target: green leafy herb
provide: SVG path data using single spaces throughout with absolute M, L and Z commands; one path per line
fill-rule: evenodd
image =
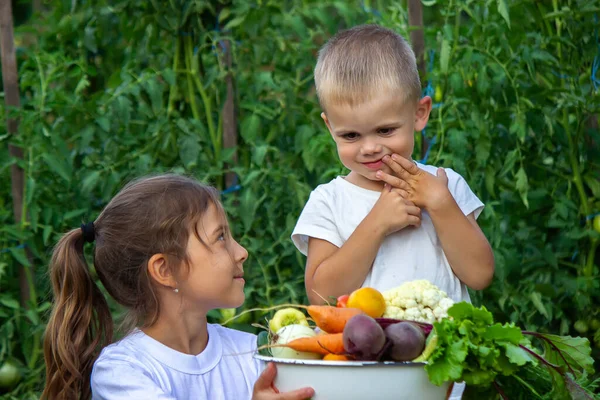
M 456 304 L 448 310 L 449 318 L 433 324 L 438 336 L 438 344 L 425 367 L 431 382 L 438 385 L 448 381 L 463 381 L 468 385 L 482 388 L 474 393 L 480 394 L 493 387 L 504 398 L 508 398 L 501 386 L 508 386 L 507 380 L 497 377 L 508 377 L 527 389 L 534 398 L 544 398 L 541 393 L 552 394 L 552 398 L 579 399 L 592 399 L 591 393 L 577 381 L 585 381 L 586 373 L 593 373 L 593 362 L 590 345 L 587 339 L 560 336 L 523 331 L 513 324 L 494 323 L 491 313 L 484 307 L 477 307 L 465 302 Z M 545 354 L 541 355 L 532 345 L 529 337 L 540 339 Z M 545 376 L 528 383 L 522 376 Z M 529 370 L 528 374 L 521 373 Z

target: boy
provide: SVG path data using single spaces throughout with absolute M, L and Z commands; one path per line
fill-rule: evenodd
M 319 186 L 312 192 L 292 234 L 292 239 L 299 250 L 307 256 L 305 283 L 310 303 L 322 303 L 322 299 L 347 294 L 361 287 L 368 286 L 383 291 L 415 279 L 427 279 L 442 289 L 455 301 L 470 301 L 467 286 L 479 291 L 489 285 L 494 275 L 494 260 L 491 248 L 476 221 L 484 206 L 470 189 L 465 180 L 454 171 L 416 163 L 411 158 L 414 148 L 414 131 L 420 131 L 426 126 L 432 105 L 430 96 L 421 98 L 421 86 L 414 54 L 405 40 L 391 30 L 373 25 L 364 25 L 340 32 L 321 49 L 315 71 L 317 93 L 323 111 L 321 115 L 335 142 L 341 162 L 351 171 L 348 175 Z

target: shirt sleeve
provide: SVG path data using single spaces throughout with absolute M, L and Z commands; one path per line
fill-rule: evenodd
M 459 174 L 447 167 L 445 170 L 449 179 L 448 187 L 455 200 L 463 213 L 468 216 L 473 212 L 476 219 L 477 219 L 483 210 L 484 206 L 483 202 L 479 199 L 471 189 L 465 179 Z
M 154 381 L 150 373 L 141 366 L 135 363 L 122 360 L 107 359 L 97 361 L 94 366 L 91 378 L 92 394 L 92 400 L 124 400 L 135 399 L 158 400 L 177 400 L 176 398 L 169 395 L 162 390 L 157 382 Z
M 309 237 L 325 240 L 338 247 L 342 247 L 343 241 L 335 222 L 333 211 L 324 194 L 319 191 L 315 190 L 311 194 L 300 216 L 292 234 L 292 240 L 295 245 L 302 254 L 307 255 Z

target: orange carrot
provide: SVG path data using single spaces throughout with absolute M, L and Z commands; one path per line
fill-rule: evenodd
M 347 356 L 342 354 L 328 354 L 323 357 L 323 360 L 328 361 L 349 361 L 352 359 Z
M 295 339 L 283 345 L 299 352 L 308 352 L 321 354 L 325 355 L 330 354 L 340 354 L 345 352 L 343 341 L 343 333 L 337 333 L 335 334 L 328 334 L 311 337 L 306 337 Z
M 313 305 L 306 307 L 308 313 L 320 329 L 331 334 L 342 333 L 345 326 L 349 319 L 358 314 L 364 314 L 364 312 L 356 308 L 339 308 L 332 306 L 321 305 L 321 306 Z

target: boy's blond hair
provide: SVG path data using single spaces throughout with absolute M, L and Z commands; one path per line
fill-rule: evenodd
M 325 111 L 328 105 L 347 104 L 354 106 L 369 100 L 375 95 L 387 92 L 398 92 L 402 101 L 411 100 L 418 101 L 421 95 L 421 85 L 415 55 L 407 41 L 401 36 L 389 29 L 375 25 L 361 25 L 338 33 L 325 44 L 320 51 L 314 73 L 317 93 L 321 106 Z

